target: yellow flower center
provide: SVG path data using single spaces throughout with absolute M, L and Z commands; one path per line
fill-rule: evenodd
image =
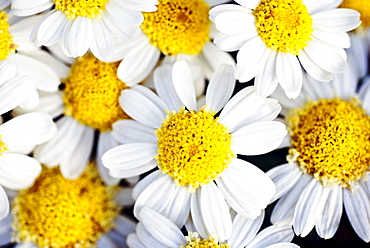
M 161 171 L 170 175 L 178 186 L 188 186 L 191 193 L 199 187 L 211 182 L 221 174 L 228 166 L 235 155 L 231 149 L 231 135 L 226 127 L 219 123 L 218 118 L 214 119 L 214 113 L 207 111 L 205 107 L 198 111 L 187 111 L 183 106 L 178 113 L 167 113 L 167 118 L 162 124 L 160 128 L 155 131 L 158 138 L 158 154 L 156 158 Z
M 254 13 L 256 20 L 256 25 L 258 33 L 263 41 L 269 48 L 274 50 L 293 54 L 294 55 L 299 55 L 300 50 L 308 45 L 308 42 L 311 41 L 311 35 L 313 31 L 312 20 L 305 5 L 302 2 L 302 0 L 261 0 L 260 4 L 255 8 Z
M 340 6 L 340 8 L 346 8 L 353 9 L 359 12 L 360 14 L 360 19 L 362 22 L 361 26 L 366 28 L 370 27 L 370 2 L 366 0 L 344 0 Z
M 13 204 L 14 228 L 15 232 L 13 236 L 16 242 L 32 242 L 41 247 L 78 247 L 82 248 L 94 246 L 101 235 L 107 232 L 113 228 L 113 221 L 118 215 L 119 209 L 113 199 L 116 188 L 105 186 L 98 173 L 92 164 L 78 179 L 74 180 L 65 179 L 60 173 L 58 167 L 52 168 L 48 168 L 44 167 L 42 173 L 31 188 L 20 191 Z
M 104 9 L 105 5 L 108 1 L 109 0 L 52 0 L 55 4 L 55 9 L 63 11 L 66 15 L 67 15 L 68 19 L 74 19 L 78 17 L 79 16 L 87 17 L 91 19 L 95 19 L 100 17 L 100 15 Z
M 200 239 L 198 233 L 193 232 L 189 232 L 188 236 L 185 237 L 188 242 L 189 243 L 185 246 L 181 246 L 178 248 L 230 248 L 230 246 L 226 244 L 219 244 L 217 240 L 212 237 L 209 237 L 209 239 Z
M 118 79 L 117 74 L 117 69 L 120 62 L 112 63 L 107 63 L 100 61 L 94 57 L 90 52 L 82 57 L 76 59 L 69 73 L 69 77 L 62 80 L 64 84 L 64 91 L 63 98 L 65 105 L 64 114 L 72 116 L 82 124 L 89 126 L 102 132 L 112 129 L 112 124 L 117 120 L 130 118 L 123 111 L 120 106 L 118 100 L 122 90 L 128 89 L 125 83 Z
M 210 8 L 204 0 L 159 0 L 158 9 L 157 11 L 148 13 L 143 13 L 144 17 L 144 21 L 141 27 L 143 31 L 149 38 L 151 44 L 157 47 L 165 55 L 175 55 L 180 53 L 191 54 L 198 54 L 202 49 L 205 43 L 210 40 L 209 35 L 209 27 L 211 23 L 209 19 L 209 12 Z
M 14 43 L 13 42 L 13 37 L 10 35 L 9 30 L 8 16 L 5 12 L 1 11 L 0 12 L 0 61 L 1 61 L 8 58 L 8 57 L 11 53 L 15 53 L 16 47 Z
M 288 123 L 288 127 L 292 140 L 292 147 L 289 152 L 288 158 L 289 162 L 298 161 L 299 165 L 303 172 L 311 174 L 325 186 L 332 187 L 334 183 L 350 188 L 352 182 L 360 179 L 368 169 L 370 160 L 370 119 L 359 105 L 357 99 L 353 98 L 349 101 L 336 98 L 334 99 L 323 99 L 316 101 L 308 101 L 306 105 L 301 108 L 292 110 L 287 117 Z

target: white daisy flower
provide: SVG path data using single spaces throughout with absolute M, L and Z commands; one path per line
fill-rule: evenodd
M 56 121 L 58 128 L 58 133 L 54 138 L 42 145 L 35 148 L 34 157 L 47 166 L 51 167 L 60 166 L 61 171 L 64 176 L 69 179 L 76 179 L 84 170 L 86 165 L 91 158 L 94 142 L 95 130 L 98 131 L 97 151 L 96 155 L 97 159 L 97 163 L 103 179 L 108 185 L 113 185 L 118 183 L 119 179 L 110 177 L 106 168 L 102 166 L 100 157 L 109 149 L 118 145 L 111 133 L 113 123 L 119 120 L 129 118 L 122 110 L 118 101 L 121 91 L 129 88 L 134 85 L 126 84 L 117 78 L 117 71 L 118 63 L 106 63 L 101 61 L 94 57 L 91 53 L 87 53 L 83 57 L 77 58 L 70 67 L 66 66 L 59 68 L 61 78 L 60 91 L 51 93 L 47 92 L 39 91 L 40 99 L 40 106 L 32 111 L 43 111 L 49 113 L 55 118 L 60 117 Z M 27 112 L 19 108 L 15 110 L 17 114 Z
M 226 64 L 235 65 L 235 61 L 229 54 L 218 49 L 211 41 L 215 31 L 209 19 L 209 11 L 212 6 L 223 3 L 228 2 L 227 0 L 158 0 L 158 10 L 150 13 L 143 13 L 144 17 L 140 35 L 138 39 L 131 42 L 118 44 L 116 54 L 124 58 L 121 63 L 118 70 L 118 77 L 123 81 L 130 83 L 137 83 L 143 81 L 153 70 L 160 60 L 161 63 L 160 54 L 164 55 L 163 64 L 173 65 L 176 60 L 187 60 L 190 65 L 199 68 L 192 73 L 195 78 L 199 78 L 201 85 L 204 85 L 204 78 L 210 79 L 214 71 L 222 64 Z
M 9 204 L 8 199 L 4 190 L 1 186 L 15 190 L 24 189 L 32 185 L 34 181 L 40 173 L 41 169 L 40 163 L 37 160 L 26 155 L 32 151 L 34 146 L 46 142 L 56 134 L 56 127 L 49 115 L 45 113 L 30 113 L 11 119 L 0 126 L 0 220 L 5 218 L 9 212 Z
M 14 10 L 14 14 L 20 16 L 25 16 L 34 15 L 43 11 L 48 11 L 35 26 L 30 38 L 34 44 L 49 46 L 61 40 L 63 47 L 63 51 L 67 56 L 76 57 L 84 55 L 90 49 L 95 56 L 101 58 L 107 58 L 113 54 L 114 48 L 114 36 L 120 39 L 127 40 L 137 37 L 140 31 L 139 27 L 143 21 L 143 16 L 141 12 L 150 12 L 156 10 L 157 0 L 142 0 L 138 1 L 122 0 L 35 0 L 26 3 L 22 0 L 12 0 L 11 8 Z
M 128 246 L 134 248 L 167 247 L 181 248 L 190 247 L 202 247 L 227 248 L 238 248 L 243 247 L 247 248 L 256 247 L 276 247 L 295 248 L 299 246 L 290 243 L 294 235 L 290 226 L 271 226 L 256 234 L 261 226 L 263 219 L 263 214 L 255 220 L 248 219 L 237 214 L 233 220 L 232 236 L 228 240 L 218 239 L 219 233 L 216 232 L 210 235 L 205 236 L 201 234 L 204 230 L 195 229 L 190 232 L 187 225 L 188 232 L 188 236 L 184 236 L 180 229 L 170 220 L 152 209 L 144 207 L 139 214 L 140 221 L 136 227 L 136 233 L 130 234 L 127 239 Z M 220 225 L 224 224 L 221 221 Z
M 177 61 L 173 67 L 160 67 L 154 73 L 155 84 L 158 96 L 143 86 L 136 86 L 121 93 L 120 104 L 126 113 L 135 120 L 122 120 L 113 125 L 113 134 L 119 142 L 124 144 L 107 151 L 102 157 L 103 165 L 107 167 L 113 177 L 122 178 L 139 175 L 157 167 L 159 169 L 140 181 L 134 189 L 133 196 L 136 200 L 134 212 L 135 217 L 143 206 L 147 206 L 163 214 L 180 227 L 184 224 L 190 212 L 203 212 L 222 219 L 225 224 L 231 225 L 228 203 L 236 212 L 250 218 L 256 218 L 266 206 L 275 190 L 274 186 L 262 171 L 253 165 L 236 157 L 237 154 L 252 155 L 267 153 L 279 145 L 286 134 L 285 126 L 279 122 L 270 121 L 281 111 L 277 100 L 262 98 L 256 95 L 252 87 L 245 88 L 228 101 L 233 91 L 234 86 L 233 67 L 228 65 L 220 67 L 211 80 L 206 95 L 206 105 L 197 107 L 196 97 L 189 67 L 185 61 Z M 218 118 L 214 116 L 223 108 Z
M 358 12 L 350 9 L 336 8 L 343 0 L 324 1 L 310 0 L 235 0 L 241 5 L 223 5 L 215 7 L 210 11 L 210 18 L 220 32 L 214 40 L 215 44 L 224 51 L 238 51 L 235 75 L 239 81 L 246 82 L 255 77 L 256 92 L 260 95 L 267 96 L 273 92 L 279 83 L 289 98 L 295 98 L 299 95 L 302 85 L 302 68 L 313 77 L 320 81 L 327 82 L 331 80 L 333 73 L 342 73 L 346 66 L 346 52 L 342 49 L 351 46 L 347 32 L 355 28 L 360 24 Z
M 306 76 L 301 95 L 294 101 L 286 98 L 282 89 L 278 88 L 274 95 L 283 106 L 282 113 L 287 124 L 289 135 L 283 143 L 282 147 L 289 147 L 288 163 L 279 166 L 267 172 L 278 188 L 274 199 L 282 198 L 276 204 L 271 219 L 273 224 L 286 223 L 291 223 L 296 234 L 305 237 L 316 225 L 316 230 L 319 236 L 326 239 L 333 237 L 337 230 L 342 214 L 343 203 L 351 224 L 356 233 L 366 242 L 370 242 L 370 183 L 367 179 L 369 174 L 370 154 L 370 101 L 369 78 L 362 86 L 357 96 L 355 92 L 357 83 L 357 74 L 354 67 L 349 66 L 344 74 L 335 74 L 332 83 L 323 83 Z
M 17 247 L 98 247 L 104 248 L 111 247 L 127 247 L 126 242 L 127 235 L 135 231 L 135 222 L 126 217 L 119 215 L 119 211 L 126 202 L 121 200 L 127 196 L 127 192 L 116 186 L 105 186 L 94 166 L 92 164 L 77 180 L 66 180 L 60 173 L 58 168 L 50 168 L 44 167 L 40 175 L 36 180 L 33 186 L 28 189 L 20 191 L 13 200 L 12 215 L 1 222 L 0 234 L 1 240 L 0 245 L 12 242 L 18 242 Z

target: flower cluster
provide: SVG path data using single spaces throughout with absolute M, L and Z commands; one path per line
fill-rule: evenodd
M 184 248 L 299 247 L 292 241 L 295 236 L 305 237 L 315 228 L 319 238 L 330 239 L 337 233 L 344 208 L 353 229 L 363 243 L 370 241 L 370 80 L 367 74 L 370 48 L 370 4 L 365 0 L 234 0 L 43 0 L 0 0 L 0 247 L 85 248 L 94 247 L 165 248 Z M 277 161 L 275 149 L 286 153 L 285 163 L 272 163 L 262 167 L 259 154 Z

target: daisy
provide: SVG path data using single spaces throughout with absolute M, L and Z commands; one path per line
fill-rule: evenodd
M 125 40 L 135 38 L 139 33 L 139 27 L 143 21 L 143 16 L 141 11 L 150 12 L 156 10 L 157 0 L 144 0 L 138 1 L 122 0 L 62 0 L 38 0 L 28 1 L 26 5 L 23 0 L 12 0 L 11 8 L 14 10 L 14 14 L 20 16 L 27 16 L 36 14 L 45 11 L 46 14 L 41 19 L 35 26 L 30 38 L 34 44 L 49 46 L 61 40 L 63 47 L 63 51 L 67 56 L 76 57 L 84 55 L 90 49 L 95 56 L 101 58 L 107 58 L 113 54 L 114 48 L 114 37 Z
M 335 74 L 332 83 L 323 83 L 306 76 L 301 95 L 294 101 L 286 98 L 281 87 L 273 94 L 283 106 L 282 113 L 285 117 L 289 135 L 281 147 L 289 147 L 288 163 L 284 164 L 272 169 L 267 173 L 273 180 L 277 188 L 275 199 L 281 198 L 276 204 L 271 219 L 273 224 L 291 223 L 296 234 L 305 237 L 316 225 L 316 230 L 319 236 L 326 239 L 333 237 L 339 225 L 343 209 L 343 203 L 351 224 L 356 233 L 366 242 L 370 242 L 370 183 L 367 179 L 369 174 L 370 156 L 370 145 L 369 88 L 370 82 L 368 78 L 361 87 L 358 96 L 355 92 L 357 84 L 357 73 L 351 63 L 344 74 Z
M 59 92 L 51 93 L 39 91 L 40 99 L 40 106 L 32 111 L 43 111 L 51 114 L 54 118 L 59 117 L 56 121 L 58 128 L 58 132 L 56 136 L 48 142 L 35 148 L 34 157 L 47 166 L 51 167 L 60 166 L 61 171 L 64 176 L 69 179 L 76 179 L 84 170 L 87 163 L 91 158 L 94 145 L 95 132 L 98 134 L 97 148 L 96 157 L 98 166 L 104 181 L 110 185 L 117 184 L 119 179 L 113 178 L 108 175 L 107 169 L 103 167 L 100 159 L 101 155 L 111 148 L 118 145 L 111 133 L 113 123 L 119 120 L 129 118 L 121 108 L 118 101 L 121 91 L 129 88 L 134 85 L 126 84 L 117 78 L 117 71 L 118 63 L 106 63 L 101 61 L 94 57 L 90 52 L 75 60 L 68 70 L 63 72 L 65 78 L 60 78 L 61 83 Z M 17 109 L 17 113 L 23 113 L 23 110 Z
M 235 77 L 242 82 L 246 82 L 255 77 L 256 92 L 260 95 L 267 96 L 273 92 L 279 83 L 284 90 L 288 98 L 297 98 L 301 90 L 302 84 L 302 68 L 313 77 L 320 81 L 327 82 L 331 80 L 333 73 L 342 73 L 346 66 L 346 52 L 342 49 L 350 46 L 349 38 L 346 32 L 356 28 L 360 24 L 358 12 L 350 9 L 336 9 L 342 0 L 327 1 L 305 0 L 279 0 L 275 1 L 267 0 L 235 0 L 241 5 L 220 5 L 210 10 L 210 18 L 220 32 L 214 40 L 215 44 L 224 51 L 234 51 L 238 50 Z
M 0 127 L 0 220 L 5 218 L 9 212 L 9 204 L 7 196 L 2 186 L 15 190 L 24 189 L 32 185 L 32 184 L 39 174 L 41 170 L 40 164 L 37 160 L 26 155 L 32 151 L 34 146 L 46 142 L 56 134 L 56 127 L 49 115 L 45 113 L 30 113 L 12 119 L 4 123 Z
M 205 213 L 222 218 L 225 223 L 231 224 L 228 204 L 237 212 L 249 218 L 256 218 L 266 206 L 274 192 L 274 185 L 262 171 L 253 165 L 236 157 L 237 154 L 254 155 L 268 152 L 279 145 L 287 132 L 283 123 L 271 121 L 281 111 L 277 100 L 262 98 L 256 95 L 251 87 L 244 88 L 228 102 L 234 88 L 233 67 L 228 65 L 220 67 L 211 80 L 206 95 L 206 105 L 197 107 L 194 88 L 189 67 L 185 61 L 177 61 L 173 67 L 158 68 L 154 74 L 155 84 L 158 96 L 143 86 L 138 85 L 121 93 L 120 104 L 126 113 L 135 120 L 124 120 L 117 122 L 113 128 L 113 134 L 119 142 L 124 144 L 107 151 L 102 157 L 103 165 L 107 167 L 113 177 L 122 178 L 139 175 L 157 167 L 160 168 L 140 181 L 133 190 L 133 197 L 136 201 L 133 213 L 136 217 L 143 206 L 147 206 L 163 214 L 180 227 L 184 224 L 189 214 L 200 209 Z M 223 109 L 218 118 L 214 115 Z
M 133 248 L 160 247 L 177 247 L 181 248 L 192 247 L 205 247 L 230 248 L 237 248 L 244 247 L 248 248 L 255 247 L 282 247 L 291 248 L 299 246 L 290 243 L 294 235 L 290 226 L 270 226 L 257 234 L 258 231 L 262 224 L 263 218 L 263 214 L 255 220 L 251 220 L 243 217 L 237 214 L 233 220 L 233 230 L 230 238 L 226 240 L 217 238 L 220 236 L 218 232 L 206 236 L 199 234 L 196 229 L 192 231 L 188 231 L 188 236 L 184 236 L 180 229 L 170 220 L 152 209 L 144 207 L 140 212 L 140 221 L 136 227 L 136 233 L 130 234 L 127 239 L 128 246 Z
M 116 200 L 121 198 L 126 193 L 115 186 L 105 186 L 94 166 L 92 164 L 78 179 L 74 180 L 65 179 L 60 173 L 59 168 L 50 168 L 44 167 L 40 175 L 36 180 L 33 186 L 28 189 L 19 191 L 13 200 L 12 209 L 12 216 L 1 222 L 0 235 L 3 239 L 3 243 L 12 241 L 18 243 L 17 247 L 99 247 L 103 248 L 112 247 L 126 247 L 126 236 L 135 230 L 135 223 L 128 218 L 118 215 L 123 203 Z
M 150 13 L 143 13 L 144 20 L 141 26 L 141 31 L 138 39 L 128 43 L 122 43 L 118 45 L 116 53 L 124 58 L 121 63 L 118 70 L 118 77 L 122 80 L 129 83 L 137 83 L 142 81 L 152 72 L 154 67 L 159 63 L 172 65 L 176 60 L 185 60 L 197 69 L 193 70 L 193 77 L 199 78 L 200 84 L 204 86 L 204 78 L 210 79 L 214 71 L 222 64 L 226 64 L 235 65 L 235 61 L 229 54 L 218 49 L 211 41 L 215 31 L 209 19 L 209 11 L 211 7 L 221 3 L 229 2 L 226 0 L 158 0 L 158 10 Z M 160 58 L 161 55 L 165 55 L 162 61 Z

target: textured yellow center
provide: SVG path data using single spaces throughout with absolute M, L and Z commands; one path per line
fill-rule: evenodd
M 297 56 L 301 50 L 308 45 L 308 43 L 311 39 L 311 35 L 313 31 L 312 23 L 312 19 L 306 7 L 302 2 L 302 0 L 261 0 L 260 4 L 255 8 L 254 13 L 256 20 L 256 24 L 257 30 L 264 43 L 271 49 L 283 52 L 290 53 Z
M 226 244 L 219 244 L 217 240 L 216 241 L 213 237 L 209 237 L 209 239 L 200 239 L 198 234 L 194 232 L 189 232 L 189 236 L 187 236 L 185 237 L 188 242 L 186 246 L 181 246 L 178 248 L 230 248 L 230 246 Z
M 55 8 L 62 11 L 67 15 L 68 19 L 74 19 L 78 17 L 79 16 L 87 17 L 92 19 L 99 18 L 101 13 L 104 9 L 105 5 L 108 1 L 109 0 L 52 0 L 55 4 Z
M 63 98 L 65 105 L 64 114 L 72 116 L 81 123 L 103 132 L 111 129 L 114 122 L 121 119 L 125 119 L 129 118 L 122 110 L 119 104 L 118 100 L 122 90 L 128 89 L 125 83 L 118 79 L 117 74 L 117 70 L 119 63 L 107 63 L 97 60 L 92 54 L 88 53 L 82 57 L 78 58 L 72 66 L 69 73 L 69 77 L 62 80 L 64 84 L 64 91 Z
M 10 34 L 9 32 L 8 15 L 4 12 L 0 11 L 0 61 L 1 61 L 7 58 L 10 54 L 15 52 L 15 45 L 13 42 L 13 38 Z
M 158 138 L 158 154 L 156 157 L 161 171 L 170 175 L 178 186 L 188 186 L 191 193 L 195 189 L 203 185 L 211 182 L 221 174 L 228 166 L 228 165 L 235 156 L 231 149 L 231 136 L 228 132 L 227 128 L 220 123 L 214 117 L 214 113 L 210 112 L 203 108 L 199 111 L 187 111 L 183 106 L 178 113 L 167 113 L 167 117 L 160 128 L 155 131 Z
M 211 23 L 209 19 L 209 13 L 210 8 L 204 0 L 159 0 L 158 9 L 157 11 L 149 13 L 144 13 L 144 21 L 141 27 L 144 33 L 149 37 L 150 43 L 157 47 L 164 55 L 175 55 L 180 53 L 191 54 L 198 54 L 202 49 L 204 44 L 209 40 L 209 27 Z
M 359 12 L 360 14 L 360 19 L 362 22 L 361 26 L 366 28 L 370 27 L 370 1 L 366 0 L 344 0 L 340 6 L 342 8 L 346 8 L 353 9 Z
M 368 168 L 370 163 L 370 119 L 362 108 L 358 106 L 358 101 L 354 97 L 350 101 L 337 99 L 322 99 L 318 101 L 308 101 L 306 105 L 299 109 L 292 110 L 287 117 L 289 123 L 288 127 L 292 140 L 292 147 L 289 152 L 288 159 L 291 162 L 297 160 L 303 172 L 311 174 L 325 186 L 331 187 L 335 183 L 347 187 L 351 186 L 352 181 L 359 180 Z
M 87 171 L 75 180 L 69 180 L 64 178 L 60 173 L 58 167 L 52 168 L 44 168 L 41 174 L 32 187 L 26 190 L 20 191 L 13 204 L 14 225 L 13 226 L 15 231 L 14 236 L 16 242 L 32 242 L 41 247 L 77 247 L 81 248 L 88 247 L 94 247 L 101 234 L 108 232 L 113 226 L 113 220 L 117 217 L 119 210 L 116 204 L 112 199 L 116 190 L 114 187 L 108 187 L 104 185 L 97 172 L 90 166 Z

